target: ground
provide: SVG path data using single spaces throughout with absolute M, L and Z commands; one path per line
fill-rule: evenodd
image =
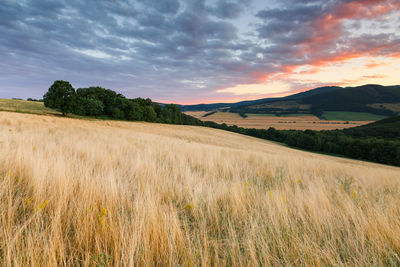
M 300 151 L 266 141 L 225 131 L 203 127 L 132 122 L 94 121 L 6 112 L 0 112 L 0 266 L 55 266 L 60 265 L 85 266 L 271 266 L 400 266 L 400 168 Z
M 14 99 L 0 99 L 0 111 L 9 111 L 26 113 L 37 114 L 46 114 L 50 115 L 55 114 L 60 115 L 61 113 L 51 109 L 44 107 L 44 106 L 43 102 L 34 101 L 30 101 Z
M 329 111 L 323 113 L 323 117 L 327 119 L 327 120 L 331 120 L 352 121 L 374 121 L 381 120 L 385 118 L 387 118 L 387 116 L 379 115 L 363 112 L 343 112 Z
M 348 120 L 338 120 L 341 118 L 335 118 L 335 120 L 322 120 L 317 117 L 310 114 L 291 114 L 278 117 L 272 114 L 245 114 L 249 117 L 243 118 L 238 113 L 222 112 L 218 112 L 206 117 L 201 117 L 208 112 L 186 112 L 184 113 L 190 115 L 205 121 L 213 121 L 219 123 L 225 123 L 229 125 L 237 125 L 241 127 L 248 128 L 267 129 L 271 127 L 284 130 L 290 129 L 303 130 L 309 129 L 314 130 L 329 130 L 340 129 L 358 126 L 370 123 L 378 119 L 376 116 L 371 116 L 369 120 L 361 120 L 366 118 L 365 113 L 363 118 L 358 114 L 353 114 L 353 117 L 348 116 Z

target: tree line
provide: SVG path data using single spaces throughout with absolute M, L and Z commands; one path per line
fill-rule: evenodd
M 267 130 L 263 129 L 242 128 L 235 125 L 230 126 L 209 121 L 204 122 L 181 112 L 178 106 L 173 104 L 161 105 L 149 99 L 138 98 L 130 99 L 111 90 L 98 87 L 80 88 L 76 90 L 67 81 L 55 81 L 43 98 L 45 106 L 59 110 L 65 115 L 69 113 L 86 116 L 92 116 L 122 120 L 156 122 L 163 123 L 202 126 L 220 129 L 264 139 L 283 143 L 289 146 L 311 151 L 343 155 L 352 158 L 393 165 L 400 166 L 400 142 L 399 138 L 388 139 L 383 136 L 358 136 L 350 134 L 343 130 L 324 131 L 300 130 L 277 130 L 271 127 Z
M 308 130 L 277 130 L 271 127 L 267 130 L 263 129 L 245 128 L 234 126 L 229 126 L 225 124 L 218 124 L 214 122 L 204 122 L 203 126 L 226 130 L 259 138 L 278 142 L 286 144 L 291 147 L 294 147 L 310 151 L 318 152 L 341 155 L 351 158 L 398 166 L 400 166 L 400 140 L 398 135 L 396 139 L 387 139 L 383 137 L 366 136 L 362 137 L 353 136 L 348 134 L 342 130 L 318 131 Z
M 177 124 L 188 123 L 196 125 L 187 115 L 182 114 L 178 106 L 173 104 L 161 105 L 154 102 L 149 98 L 145 99 L 141 98 L 129 99 L 122 95 L 112 90 L 100 87 L 78 88 L 76 91 L 68 81 L 55 81 L 43 98 L 44 106 L 58 110 L 64 115 L 68 113 L 83 116 L 94 116 L 99 118 L 125 120 L 132 121 L 141 121 L 167 123 Z

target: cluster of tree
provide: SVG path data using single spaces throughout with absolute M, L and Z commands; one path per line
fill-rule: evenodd
M 43 102 L 43 99 L 39 99 L 27 98 L 27 101 L 39 102 Z
M 252 129 L 235 126 L 229 126 L 225 124 L 218 124 L 214 122 L 204 122 L 204 126 L 226 130 L 255 137 L 287 144 L 289 146 L 311 151 L 343 155 L 352 158 L 365 160 L 398 166 L 400 166 L 400 140 L 398 135 L 396 139 L 386 139 L 382 137 L 377 138 L 372 136 L 359 137 L 346 134 L 344 130 L 320 131 L 307 130 L 303 131 L 299 130 L 277 130 L 271 127 L 267 130 L 263 129 Z
M 45 106 L 59 110 L 64 116 L 68 113 L 85 116 L 91 116 L 116 119 L 120 120 L 139 121 L 157 122 L 177 124 L 181 124 L 184 122 L 190 123 L 190 119 L 183 115 L 177 105 L 169 104 L 162 107 L 157 103 L 153 102 L 149 99 L 137 98 L 133 99 L 129 99 L 122 95 L 115 92 L 115 91 L 98 87 L 80 88 L 75 90 L 69 82 L 65 81 L 55 81 L 43 98 Z
M 347 135 L 355 137 L 374 137 L 378 138 L 387 139 L 399 140 L 400 136 L 400 116 L 395 116 L 362 126 L 349 128 L 342 131 Z
M 56 81 L 44 96 L 44 106 L 60 110 L 63 114 L 70 113 L 88 116 L 101 116 L 120 120 L 143 121 L 202 126 L 220 129 L 260 138 L 284 143 L 290 146 L 312 151 L 337 154 L 353 158 L 400 166 L 400 155 L 399 120 L 387 119 L 384 123 L 372 124 L 368 127 L 377 127 L 385 134 L 380 136 L 374 135 L 368 136 L 358 134 L 365 131 L 366 127 L 360 130 L 345 130 L 323 131 L 277 130 L 273 128 L 266 129 L 252 129 L 235 126 L 230 126 L 209 121 L 204 122 L 191 116 L 182 113 L 177 105 L 170 104 L 162 106 L 148 99 L 137 98 L 133 99 L 128 99 L 122 95 L 110 90 L 98 87 L 81 88 L 76 90 L 66 81 Z M 386 138 L 386 133 L 382 128 L 390 128 L 390 139 Z M 371 129 L 371 133 L 376 132 Z

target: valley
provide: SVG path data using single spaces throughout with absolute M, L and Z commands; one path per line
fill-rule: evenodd
M 280 130 L 304 130 L 308 129 L 315 130 L 331 130 L 349 128 L 364 125 L 375 121 L 373 119 L 380 118 L 373 114 L 368 114 L 362 118 L 358 113 L 348 115 L 347 118 L 352 119 L 352 117 L 367 119 L 371 118 L 372 120 L 336 120 L 323 120 L 311 114 L 289 114 L 280 116 L 276 116 L 273 114 L 251 114 L 247 113 L 245 118 L 236 113 L 228 112 L 217 112 L 208 116 L 202 117 L 209 112 L 202 111 L 194 112 L 187 111 L 185 114 L 195 117 L 203 121 L 212 121 L 220 124 L 225 123 L 228 125 L 235 125 L 246 128 L 267 129 L 271 127 Z M 341 118 L 344 114 L 339 114 L 335 117 Z M 335 113 L 329 114 L 331 116 L 335 115 Z

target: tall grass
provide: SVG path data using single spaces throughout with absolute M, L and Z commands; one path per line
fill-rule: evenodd
M 400 259 L 400 169 L 396 168 L 298 151 L 264 141 L 219 130 L 196 127 L 122 122 L 88 121 L 11 113 L 0 113 L 0 266 L 48 266 L 63 265 L 86 266 L 162 266 L 225 265 L 240 266 L 275 265 L 302 266 L 306 265 L 335 266 L 399 266 Z

